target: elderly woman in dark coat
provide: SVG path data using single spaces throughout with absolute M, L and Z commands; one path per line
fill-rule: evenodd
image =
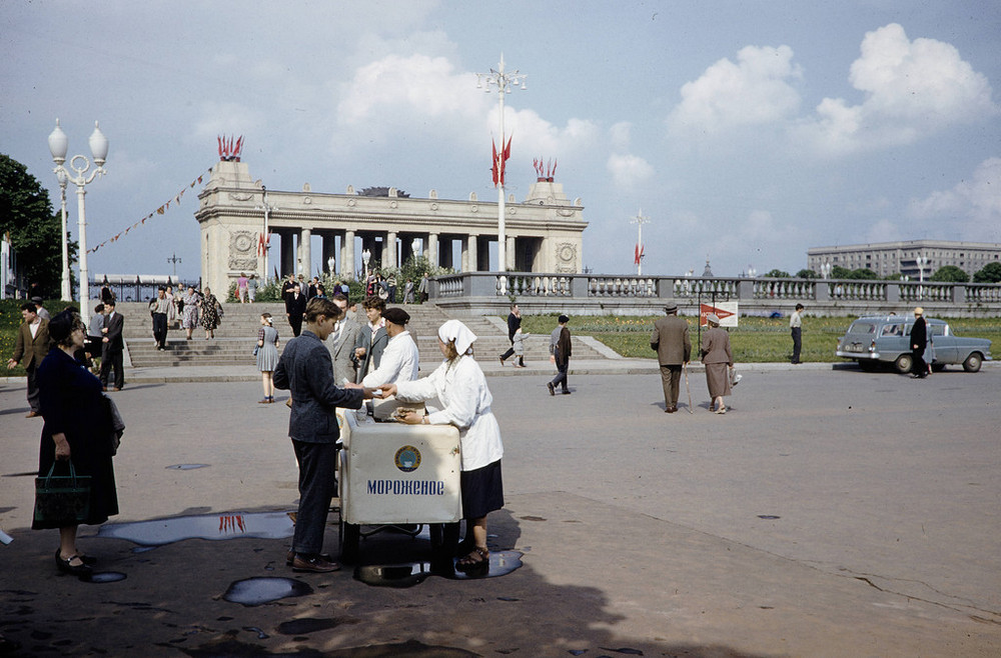
M 726 408 L 723 403 L 723 397 L 731 395 L 731 386 L 728 368 L 733 366 L 733 361 L 728 333 L 719 326 L 720 322 L 718 316 L 710 313 L 707 317 L 707 322 L 710 328 L 702 337 L 702 360 L 705 365 L 708 389 L 711 399 L 709 410 L 721 414 L 726 413 Z
M 73 357 L 74 352 L 82 347 L 86 336 L 86 327 L 76 312 L 64 311 L 53 318 L 49 325 L 50 336 L 55 344 L 38 369 L 41 411 L 44 421 L 40 445 L 39 476 L 45 477 L 55 462 L 71 460 L 78 475 L 91 475 L 89 515 L 83 522 L 90 525 L 100 524 L 119 512 L 112 461 L 114 451 L 111 438 L 111 417 L 103 400 L 100 380 L 88 371 L 85 366 Z M 34 520 L 32 529 L 60 528 L 60 547 L 54 555 L 59 571 L 87 577 L 95 560 L 81 553 L 76 546 L 77 525 L 59 526 Z

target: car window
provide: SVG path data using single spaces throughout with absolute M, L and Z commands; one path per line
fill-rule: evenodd
M 888 324 L 883 327 L 881 331 L 881 336 L 903 336 L 903 327 L 902 323 L 894 323 L 892 324 Z
M 947 325 L 943 324 L 933 324 L 929 325 L 933 336 L 942 336 L 946 335 L 946 329 Z
M 875 332 L 876 325 L 871 322 L 861 322 L 857 321 L 853 323 L 850 329 L 850 333 L 862 333 L 871 334 Z

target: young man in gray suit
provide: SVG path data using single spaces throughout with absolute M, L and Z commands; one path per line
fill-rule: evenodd
M 341 311 L 343 315 L 337 321 L 333 332 L 328 336 L 324 342 L 331 355 L 334 380 L 337 385 L 343 385 L 345 381 L 354 382 L 356 378 L 355 372 L 356 368 L 354 349 L 361 327 L 354 319 L 347 316 L 348 300 L 342 293 L 336 293 L 332 300 Z
M 676 302 L 669 302 L 664 308 L 666 316 L 656 320 L 650 341 L 651 348 L 657 352 L 661 373 L 666 413 L 673 413 L 677 411 L 677 405 L 680 389 L 680 381 L 683 365 L 689 363 L 691 351 L 688 322 L 677 315 L 678 309 Z
M 361 407 L 365 394 L 363 387 L 352 384 L 340 389 L 334 382 L 330 354 L 323 342 L 333 330 L 342 312 L 330 299 L 314 298 L 306 305 L 305 318 L 306 325 L 300 335 L 288 342 L 275 369 L 273 379 L 276 388 L 291 391 L 292 404 L 288 430 L 299 468 L 299 489 L 300 497 L 291 550 L 286 560 L 294 571 L 323 573 L 338 570 L 339 566 L 321 553 L 327 516 L 335 487 L 336 458 L 339 429 L 335 413 L 337 407 L 357 409 Z

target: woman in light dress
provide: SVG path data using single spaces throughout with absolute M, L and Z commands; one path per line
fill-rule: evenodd
M 186 339 L 191 341 L 193 329 L 199 324 L 199 308 L 201 304 L 201 298 L 195 290 L 194 285 L 189 285 L 186 292 L 182 298 L 183 307 L 182 314 L 182 326 L 186 332 Z
M 450 424 L 458 428 L 460 436 L 461 458 L 460 484 L 463 512 L 467 530 L 466 543 L 472 545 L 472 550 L 457 561 L 456 568 L 465 571 L 487 571 L 489 567 L 489 551 L 487 545 L 487 514 L 504 506 L 501 464 L 503 449 L 498 422 L 491 410 L 492 397 L 482 371 L 472 355 L 472 344 L 477 338 L 460 320 L 449 320 L 438 329 L 439 348 L 446 359 L 430 376 L 415 381 L 399 382 L 382 386 L 384 396 L 391 395 L 404 402 L 439 401 L 442 409 L 429 409 L 427 416 L 402 408 L 396 419 L 408 424 Z
M 273 372 L 279 360 L 278 346 L 279 340 L 278 332 L 272 325 L 272 315 L 266 312 L 261 315 L 261 327 L 258 332 L 256 355 L 258 368 L 262 374 L 262 384 L 264 392 L 264 397 L 259 403 L 266 404 L 274 402 L 274 393 Z

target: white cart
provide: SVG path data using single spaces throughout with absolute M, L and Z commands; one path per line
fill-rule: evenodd
M 448 425 L 409 425 L 393 422 L 379 422 L 350 410 L 337 410 L 343 449 L 340 454 L 339 478 L 340 498 L 340 553 L 342 562 L 353 563 L 359 559 L 359 540 L 388 527 L 400 528 L 416 536 L 421 525 L 428 525 L 435 558 L 451 563 L 458 537 L 461 514 L 460 479 L 461 462 L 459 433 L 455 427 Z

